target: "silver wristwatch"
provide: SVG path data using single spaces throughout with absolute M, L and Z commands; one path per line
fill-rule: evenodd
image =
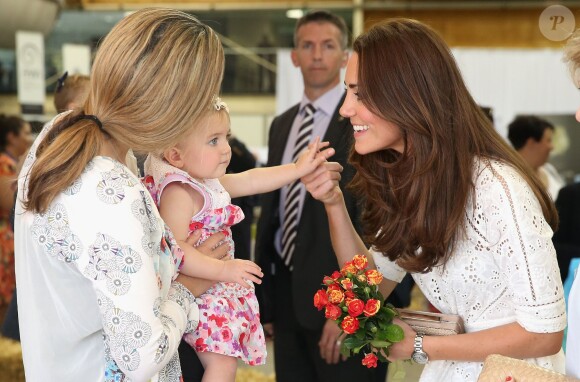
M 426 364 L 428 361 L 428 357 L 427 353 L 424 352 L 423 347 L 423 338 L 424 334 L 422 333 L 417 333 L 414 342 L 414 351 L 411 357 L 413 361 L 414 361 L 419 364 Z

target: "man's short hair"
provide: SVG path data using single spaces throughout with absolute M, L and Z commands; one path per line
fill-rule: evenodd
M 529 138 L 535 139 L 533 141 L 539 142 L 542 138 L 546 129 L 554 130 L 554 126 L 549 122 L 535 116 L 518 116 L 508 125 L 508 138 L 515 149 L 520 150 L 525 145 Z
M 330 12 L 322 10 L 318 10 L 316 11 L 312 11 L 307 13 L 298 20 L 295 27 L 294 34 L 294 47 L 298 47 L 297 35 L 298 37 L 298 29 L 304 25 L 310 23 L 314 22 L 318 23 L 322 23 L 326 22 L 335 25 L 339 29 L 341 36 L 341 47 L 344 51 L 348 46 L 349 40 L 349 33 L 347 25 L 343 18 Z

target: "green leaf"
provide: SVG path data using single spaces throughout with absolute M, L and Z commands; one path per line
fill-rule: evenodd
M 366 346 L 367 345 L 366 341 L 364 344 L 354 349 L 353 350 L 353 354 L 358 354 L 362 348 Z
M 380 330 L 385 330 L 389 327 L 388 326 L 392 324 L 392 320 L 388 320 L 383 317 L 384 316 L 379 316 L 379 320 L 378 322 Z
M 387 336 L 387 340 L 394 343 L 402 341 L 404 337 L 404 333 L 402 328 L 399 326 L 395 324 L 390 324 L 385 330 Z
M 388 334 L 385 326 L 385 329 L 377 331 L 374 338 L 376 340 L 383 341 L 387 341 L 389 338 Z
M 388 341 L 382 341 L 374 340 L 370 342 L 373 347 L 380 348 L 385 348 L 389 347 L 392 343 Z
M 364 340 L 365 338 L 365 332 L 364 327 L 362 327 L 358 329 L 357 332 L 356 331 L 354 335 L 357 339 Z
M 359 339 L 355 337 L 347 337 L 343 342 L 343 346 L 350 350 L 351 350 L 365 344 L 367 342 L 363 339 Z
M 387 358 L 383 355 L 383 352 L 388 356 L 389 355 L 389 351 L 388 348 L 384 348 L 383 351 L 379 351 L 375 353 L 379 360 L 379 361 L 384 362 L 388 362 Z
M 370 320 L 367 320 L 366 324 L 365 325 L 365 330 L 368 332 L 373 333 L 373 334 L 378 332 L 378 328 L 376 324 Z
M 340 350 L 340 354 L 346 357 L 349 357 L 351 352 L 343 343 L 341 346 Z
M 396 315 L 396 311 L 395 311 L 387 306 L 382 306 L 379 311 L 378 314 L 380 314 L 381 318 L 389 322 L 390 323 Z

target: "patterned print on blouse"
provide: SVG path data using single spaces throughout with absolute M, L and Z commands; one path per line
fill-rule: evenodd
M 167 333 L 177 326 L 171 317 L 163 315 L 161 309 L 162 299 L 158 298 L 155 302 L 153 310 L 156 317 L 160 319 L 164 328 L 158 339 L 152 339 L 152 326 L 139 315 L 115 306 L 114 301 L 105 295 L 122 296 L 128 293 L 132 285 L 130 277 L 140 271 L 143 265 L 143 260 L 140 253 L 145 253 L 157 263 L 160 257 L 172 259 L 171 251 L 179 251 L 172 236 L 166 232 L 162 244 L 153 240 L 154 233 L 164 229 L 153 212 L 152 201 L 147 192 L 143 190 L 140 198 L 131 203 L 131 213 L 140 224 L 143 230 L 140 248 L 135 249 L 109 234 L 98 232 L 91 243 L 82 243 L 79 237 L 73 233 L 69 224 L 68 213 L 63 203 L 54 203 L 45 214 L 36 214 L 32 227 L 32 234 L 38 245 L 44 247 L 51 256 L 64 262 L 75 262 L 83 252 L 88 253 L 88 263 L 81 271 L 89 279 L 102 282 L 102 289 L 96 289 L 97 303 L 103 316 L 103 337 L 105 353 L 105 382 L 129 381 L 121 368 L 131 371 L 138 369 L 141 362 L 140 349 L 153 340 L 157 347 L 154 360 L 158 364 L 166 360 L 169 349 L 169 338 Z M 106 204 L 120 204 L 127 195 L 125 188 L 140 185 L 119 163 L 111 161 L 114 165 L 110 171 L 100 172 L 101 178 L 95 189 L 98 200 Z M 195 301 L 190 292 L 178 282 L 170 290 L 171 278 L 166 284 L 168 300 L 176 302 L 187 312 Z M 179 382 L 181 376 L 178 357 L 176 352 L 154 380 L 161 382 Z M 65 196 L 73 196 L 81 190 L 83 185 L 82 177 L 73 183 L 63 192 Z M 187 329 L 192 332 L 197 325 L 197 322 L 189 322 Z M 94 168 L 94 163 L 90 162 L 84 172 Z

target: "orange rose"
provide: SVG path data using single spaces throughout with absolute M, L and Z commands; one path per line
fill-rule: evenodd
M 333 304 L 337 304 L 341 303 L 344 299 L 344 294 L 342 291 L 338 290 L 332 290 L 328 292 L 328 301 Z
M 359 327 L 359 320 L 351 316 L 346 316 L 343 321 L 342 320 L 341 326 L 344 332 L 348 334 L 353 334 L 357 331 Z
M 328 285 L 334 284 L 335 280 L 332 278 L 328 276 L 324 276 L 323 280 L 323 284 Z
M 347 261 L 341 270 L 342 275 L 346 276 L 348 273 L 355 274 L 357 273 L 357 269 L 352 262 L 353 261 Z
M 378 357 L 374 354 L 373 353 L 369 353 L 368 355 L 367 353 L 362 361 L 362 364 L 368 368 L 376 368 L 377 366 Z
M 339 291 L 341 291 L 341 287 L 337 284 L 336 283 L 334 284 L 328 285 L 327 289 L 327 293 L 329 293 L 334 290 Z
M 325 290 L 320 289 L 315 293 L 314 298 L 314 305 L 319 311 L 323 309 L 328 303 L 328 296 Z
M 365 316 L 369 317 L 373 316 L 379 311 L 380 307 L 380 301 L 375 299 L 369 299 L 366 303 L 365 307 L 364 308 L 364 312 Z
M 356 295 L 351 291 L 345 291 L 345 305 L 348 306 L 349 302 L 356 298 Z
M 363 274 L 361 274 L 357 276 L 357 279 L 361 282 L 366 282 L 367 280 L 365 275 Z
M 332 304 L 328 304 L 326 307 L 325 312 L 325 317 L 329 319 L 336 320 L 341 317 L 342 311 L 338 306 Z
M 362 300 L 358 299 L 352 299 L 347 303 L 348 311 L 349 315 L 356 317 L 363 313 L 364 307 L 365 309 L 365 304 Z
M 381 283 L 383 279 L 383 275 L 377 270 L 369 270 L 365 272 L 368 282 L 369 285 L 377 285 Z
M 354 265 L 358 270 L 362 270 L 366 268 L 368 263 L 367 257 L 363 255 L 355 255 L 352 261 L 352 262 Z
M 353 284 L 350 278 L 346 278 L 342 280 L 341 279 L 341 284 L 344 289 L 347 290 L 351 290 L 353 286 Z

